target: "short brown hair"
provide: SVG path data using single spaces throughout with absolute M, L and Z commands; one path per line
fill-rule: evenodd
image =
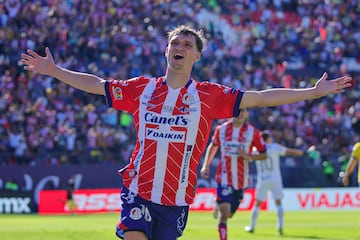
M 168 32 L 168 41 L 170 41 L 170 39 L 176 35 L 182 34 L 185 35 L 192 35 L 196 38 L 195 39 L 196 46 L 199 52 L 202 52 L 205 48 L 207 41 L 204 35 L 204 34 L 203 30 L 196 30 L 193 28 L 189 26 L 185 25 L 182 25 L 178 26 L 174 29 L 172 31 Z
M 268 138 L 271 137 L 271 131 L 267 130 L 263 130 L 265 131 L 262 131 L 262 136 L 265 142 L 266 141 L 267 141 Z

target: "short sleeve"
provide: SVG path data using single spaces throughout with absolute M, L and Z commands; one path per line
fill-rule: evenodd
M 140 78 L 135 78 L 127 80 L 108 80 L 105 84 L 105 88 L 106 98 L 108 106 L 118 110 L 122 110 L 130 112 L 133 112 L 137 105 L 135 101 L 137 94 Z
M 243 94 L 244 92 L 238 89 L 228 87 L 223 85 L 212 83 L 206 82 L 202 82 L 201 87 L 208 95 L 204 100 L 207 105 L 209 106 L 210 110 L 210 115 L 212 119 L 222 119 L 234 117 L 239 115 L 239 108 Z
M 353 147 L 352 151 L 352 155 L 359 159 L 360 159 L 360 142 L 356 143 Z
M 256 148 L 259 153 L 263 153 L 266 152 L 266 145 L 259 130 L 255 129 L 254 130 L 254 135 L 252 145 L 253 147 L 257 147 Z

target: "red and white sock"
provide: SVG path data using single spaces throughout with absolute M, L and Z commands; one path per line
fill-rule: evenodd
M 227 225 L 225 223 L 221 223 L 218 225 L 219 239 L 222 240 L 227 240 Z

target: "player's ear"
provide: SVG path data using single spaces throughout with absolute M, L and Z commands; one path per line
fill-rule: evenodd
M 168 55 L 168 47 L 166 47 L 165 54 L 166 58 Z
M 199 61 L 201 56 L 201 52 L 197 52 L 195 56 L 195 62 L 198 62 Z

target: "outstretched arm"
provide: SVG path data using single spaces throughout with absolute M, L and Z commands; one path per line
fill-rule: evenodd
M 303 155 L 307 152 L 304 152 L 304 151 L 292 148 L 286 148 L 286 150 L 285 155 L 288 156 L 294 156 L 298 157 L 305 156 Z
M 250 160 L 248 161 L 253 160 L 255 161 L 260 160 L 266 160 L 267 158 L 267 152 L 252 154 L 251 155 L 247 153 L 246 152 L 244 149 L 240 148 L 238 148 L 238 152 L 239 156 L 243 158 L 245 160 Z
M 35 52 L 31 50 L 27 50 L 26 55 L 25 53 L 20 56 L 22 57 L 21 62 L 25 65 L 24 69 L 53 77 L 75 88 L 94 94 L 105 95 L 105 91 L 104 86 L 105 80 L 101 78 L 91 74 L 83 73 L 69 70 L 56 65 L 54 61 L 53 57 L 48 47 L 46 47 L 45 52 L 46 53 L 45 57 L 40 56 Z
M 206 154 L 205 155 L 203 164 L 200 172 L 202 177 L 205 178 L 209 178 L 210 172 L 210 166 L 211 162 L 215 155 L 218 150 L 219 147 L 215 145 L 212 143 L 210 143 L 206 150 Z
M 280 88 L 268 89 L 260 91 L 246 91 L 243 96 L 240 106 L 240 109 L 253 107 L 274 106 L 293 103 L 299 101 L 313 99 L 322 97 L 332 93 L 336 94 L 342 92 L 344 89 L 352 86 L 351 81 L 352 81 L 351 77 L 347 76 L 343 76 L 339 78 L 331 80 L 327 80 L 327 73 L 324 73 L 322 77 L 317 81 L 314 87 L 301 89 L 292 89 Z

